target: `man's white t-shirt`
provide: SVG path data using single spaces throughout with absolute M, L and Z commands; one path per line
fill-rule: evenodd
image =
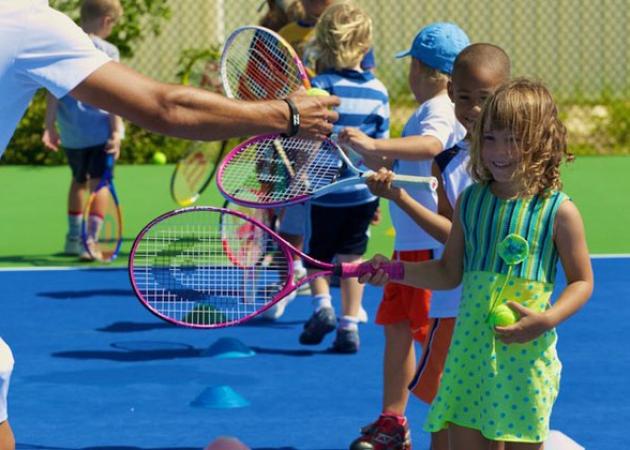
M 6 421 L 8 417 L 7 398 L 10 379 L 13 369 L 14 361 L 12 353 L 7 344 L 0 337 L 0 423 Z
M 443 149 L 451 148 L 465 137 L 467 130 L 455 119 L 454 106 L 447 94 L 443 94 L 432 98 L 420 105 L 406 124 L 403 130 L 402 136 L 422 135 L 435 137 L 442 143 Z M 393 202 L 389 202 L 391 220 L 395 230 L 395 250 L 402 251 L 432 249 L 438 248 L 441 244 L 430 235 Z M 400 174 L 422 176 L 431 176 L 432 159 L 420 161 L 396 160 L 393 166 L 393 172 Z M 419 186 L 414 188 L 410 186 L 405 188 L 412 197 L 424 206 L 435 212 L 437 211 L 437 195 Z
M 0 5 L 0 157 L 4 151 L 19 121 L 36 91 L 40 88 L 45 88 L 58 98 L 64 96 L 98 68 L 111 59 L 96 49 L 87 35 L 65 15 L 49 7 L 47 0 L 1 0 Z

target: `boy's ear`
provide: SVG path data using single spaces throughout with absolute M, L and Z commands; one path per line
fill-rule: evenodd
M 453 102 L 454 104 L 455 100 L 453 90 L 453 86 L 452 79 L 448 79 L 450 80 L 447 83 L 447 89 L 448 95 L 452 103 Z

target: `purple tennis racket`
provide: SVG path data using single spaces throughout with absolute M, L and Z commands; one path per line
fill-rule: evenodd
M 129 273 L 134 292 L 144 306 L 161 319 L 179 325 L 196 328 L 219 328 L 244 322 L 261 313 L 311 279 L 334 274 L 343 277 L 358 277 L 365 273 L 374 273 L 371 263 L 332 265 L 315 260 L 297 250 L 266 226 L 237 211 L 211 207 L 192 207 L 172 211 L 158 217 L 145 226 L 134 241 L 129 260 Z M 296 283 L 293 276 L 293 261 L 298 255 L 320 271 Z M 403 266 L 399 261 L 382 267 L 392 280 L 403 279 Z M 260 258 L 272 249 L 272 259 Z M 240 255 L 235 262 L 234 254 Z
M 220 192 L 232 202 L 246 206 L 265 208 L 284 206 L 298 203 L 333 192 L 341 187 L 364 183 L 373 172 L 360 170 L 351 161 L 340 147 L 331 138 L 320 141 L 271 134 L 252 137 L 229 152 L 219 166 L 216 179 Z M 398 185 L 405 184 L 419 185 L 433 191 L 437 188 L 437 178 L 403 175 L 395 175 L 394 183 Z

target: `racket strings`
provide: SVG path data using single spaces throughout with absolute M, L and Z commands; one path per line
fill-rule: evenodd
M 219 219 L 222 213 L 204 210 L 173 216 L 156 224 L 146 232 L 137 245 L 132 258 L 134 283 L 144 302 L 157 314 L 175 321 L 192 325 L 221 325 L 236 322 L 264 308 L 283 288 L 286 283 L 289 264 L 282 252 L 275 252 L 272 260 L 262 265 L 264 250 L 277 247 L 270 235 L 261 228 L 237 216 L 224 213 L 230 220 Z
M 285 202 L 301 197 L 307 197 L 336 180 L 343 167 L 336 147 L 328 141 L 315 141 L 304 139 L 272 136 L 254 140 L 244 146 L 224 167 L 220 181 L 223 190 L 234 199 L 259 204 L 272 204 Z
M 200 142 L 193 142 L 189 148 L 185 157 L 179 161 L 173 176 L 171 187 L 173 197 L 180 205 L 185 206 L 194 203 L 202 189 L 204 188 L 212 176 L 220 158 L 221 149 L 216 143 Z
M 260 30 L 248 30 L 236 36 L 227 49 L 224 58 L 225 70 L 224 74 L 232 94 L 237 98 L 250 100 L 275 99 L 285 97 L 303 85 L 302 77 L 290 51 L 273 36 Z

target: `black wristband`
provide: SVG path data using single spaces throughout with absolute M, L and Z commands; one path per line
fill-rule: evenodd
M 290 111 L 289 126 L 290 124 L 289 133 L 282 133 L 282 136 L 287 137 L 292 137 L 298 134 L 300 127 L 300 115 L 298 110 L 293 101 L 287 98 L 283 98 L 284 102 L 288 105 Z

